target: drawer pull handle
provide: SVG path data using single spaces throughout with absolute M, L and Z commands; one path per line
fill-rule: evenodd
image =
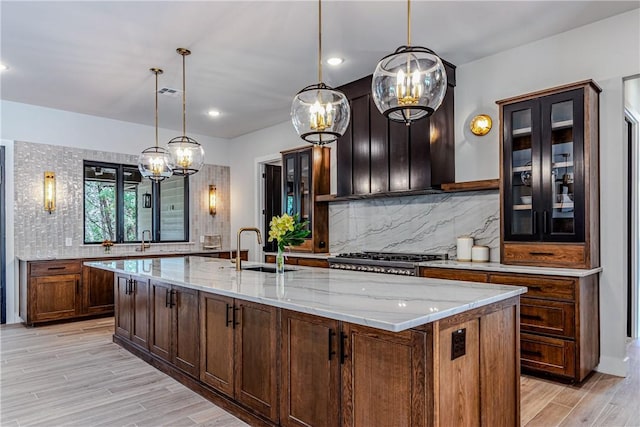
M 529 350 L 521 349 L 521 354 L 524 355 L 534 356 L 541 357 L 543 356 L 541 352 L 539 351 L 533 351 Z
M 552 252 L 541 252 L 531 251 L 530 250 L 529 255 L 536 256 L 552 256 L 555 254 Z
M 235 329 L 236 325 L 240 325 L 240 322 L 235 320 L 237 320 L 237 312 L 241 310 L 240 309 L 239 307 L 233 307 L 233 329 Z
M 63 270 L 67 268 L 64 266 L 57 266 L 55 267 L 49 267 L 46 269 L 51 270 Z
M 233 322 L 230 317 L 230 311 L 233 307 L 229 304 L 227 302 L 226 307 L 226 317 L 225 319 L 226 327 L 229 327 Z
M 346 344 L 347 338 L 348 340 L 348 335 L 343 332 L 340 332 L 341 339 L 340 340 L 340 364 L 344 364 L 345 360 L 348 356 L 345 351 Z
M 541 321 L 544 319 L 540 316 L 538 315 L 534 315 L 522 314 L 521 312 L 521 318 L 532 320 L 537 320 Z
M 541 291 L 543 290 L 542 287 L 538 286 L 527 285 L 527 288 L 531 290 Z

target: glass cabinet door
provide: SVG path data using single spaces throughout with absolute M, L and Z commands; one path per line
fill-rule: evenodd
M 284 212 L 291 216 L 298 212 L 296 192 L 296 158 L 295 154 L 290 154 L 284 157 L 284 194 L 283 201 L 284 205 L 283 207 Z
M 313 208 L 312 191 L 312 159 L 313 151 L 309 149 L 304 151 L 288 153 L 283 157 L 284 167 L 284 178 L 283 211 L 292 216 L 298 213 L 300 222 L 309 221 L 308 229 L 312 230 L 310 226 L 312 219 Z
M 307 221 L 311 224 L 313 204 L 311 198 L 312 193 L 311 188 L 312 177 L 311 158 L 312 151 L 310 150 L 299 153 L 299 161 L 300 179 L 299 183 L 300 205 L 300 211 L 299 213 L 301 222 Z M 306 229 L 310 229 L 308 225 Z
M 538 198 L 540 183 L 540 177 L 538 172 L 539 156 L 535 155 L 539 149 L 538 126 L 536 126 L 539 109 L 537 104 L 533 102 L 523 102 L 505 108 L 504 113 L 504 150 L 503 155 L 506 184 L 504 192 L 505 200 L 505 231 L 508 236 L 506 240 L 529 240 L 537 233 L 535 209 L 539 203 Z
M 583 123 L 582 91 L 572 91 L 543 98 L 541 108 L 543 124 L 542 158 L 543 184 L 543 226 L 544 240 L 555 241 L 581 241 L 583 237 L 583 209 L 578 207 L 583 206 L 584 195 L 582 174 L 583 162 Z

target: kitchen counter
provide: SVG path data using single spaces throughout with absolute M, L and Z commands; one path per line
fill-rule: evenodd
M 193 289 L 315 315 L 395 332 L 402 331 L 473 309 L 518 296 L 526 292 L 526 288 L 502 285 L 461 282 L 454 284 L 447 280 L 397 276 L 327 269 L 298 267 L 281 275 L 248 270 L 238 271 L 226 261 L 195 256 L 173 258 L 120 260 L 85 262 L 88 266 L 117 272 L 141 276 Z M 255 263 L 243 263 L 244 268 L 262 265 Z
M 329 253 L 320 253 L 298 252 L 291 252 L 285 251 L 284 253 L 285 257 L 303 258 L 316 259 L 324 260 L 336 255 Z M 267 256 L 276 256 L 278 252 L 265 252 L 264 255 Z
M 540 267 L 509 265 L 491 262 L 460 262 L 453 260 L 448 260 L 444 261 L 429 261 L 416 264 L 419 267 L 444 268 L 495 272 L 512 273 L 535 274 L 556 276 L 575 277 L 587 277 L 598 273 L 602 271 L 602 267 L 591 269 L 578 269 L 562 268 Z
M 191 249 L 181 249 L 163 248 L 162 244 L 155 246 L 156 244 L 143 252 L 136 250 L 141 244 L 126 244 L 128 245 L 117 245 L 118 250 L 112 248 L 112 252 L 106 252 L 99 246 L 89 245 L 59 254 L 55 253 L 21 253 L 15 257 L 20 261 L 37 261 L 60 260 L 85 259 L 94 259 L 98 258 L 111 259 L 135 258 L 146 257 L 157 257 L 179 255 L 185 256 L 192 255 L 214 255 L 223 253 L 227 254 L 236 249 L 227 249 L 205 250 L 193 248 Z M 119 249 L 124 246 L 129 249 L 125 252 Z M 101 249 L 98 253 L 94 252 L 96 247 Z

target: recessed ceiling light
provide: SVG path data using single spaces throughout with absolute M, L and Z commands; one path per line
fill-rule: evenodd
M 9 67 L 4 64 L 0 63 L 0 71 L 5 71 L 9 69 Z
M 208 115 L 212 117 L 217 117 L 221 115 L 220 111 L 214 110 L 209 110 L 208 113 Z
M 336 66 L 342 64 L 344 60 L 341 58 L 337 57 L 333 57 L 328 59 L 327 60 L 327 64 L 334 66 Z

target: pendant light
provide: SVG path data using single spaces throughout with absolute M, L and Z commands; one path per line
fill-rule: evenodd
M 441 105 L 447 91 L 447 78 L 445 69 L 442 61 L 434 51 L 425 47 L 411 46 L 411 13 L 410 0 L 407 0 L 408 8 L 407 45 L 399 47 L 395 52 L 382 58 L 378 64 L 372 78 L 372 96 L 379 111 L 391 120 L 395 121 L 404 122 L 408 125 L 413 121 L 429 116 Z
M 299 136 L 306 141 L 318 145 L 323 145 L 334 141 L 344 134 L 349 123 L 350 117 L 350 106 L 345 94 L 328 86 L 322 82 L 322 37 L 321 0 L 318 0 L 318 79 L 319 83 L 305 87 L 294 97 L 291 110 L 292 123 Z
M 138 167 L 142 176 L 157 182 L 164 180 L 172 175 L 171 163 L 171 158 L 169 152 L 164 148 L 158 146 L 158 75 L 163 73 L 163 70 L 158 68 L 152 68 L 149 70 L 155 74 L 155 145 L 144 150 L 139 156 Z
M 180 176 L 192 175 L 200 170 L 204 162 L 204 151 L 201 145 L 195 140 L 186 135 L 186 96 L 185 73 L 185 56 L 192 54 L 188 49 L 182 48 L 178 48 L 176 52 L 182 56 L 183 86 L 183 103 L 182 107 L 183 113 L 183 134 L 170 140 L 168 143 L 167 148 L 170 154 L 173 171 L 173 174 Z

